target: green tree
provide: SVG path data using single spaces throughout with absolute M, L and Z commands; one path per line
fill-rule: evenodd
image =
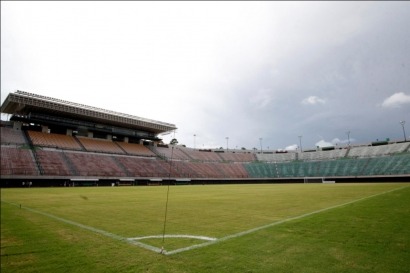
M 177 139 L 175 138 L 173 138 L 170 142 L 171 145 L 177 145 L 178 143 Z

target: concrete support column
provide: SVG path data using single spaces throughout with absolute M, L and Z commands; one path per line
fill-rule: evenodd
M 43 125 L 41 126 L 42 128 L 42 132 L 44 133 L 48 133 L 48 126 Z
M 22 124 L 21 122 L 14 122 L 13 125 L 13 129 L 17 130 L 21 130 Z
M 71 136 L 72 136 L 73 130 L 71 129 L 67 129 L 66 131 L 66 135 Z
M 124 142 L 127 143 L 129 142 L 129 138 L 128 137 L 124 137 Z
M 88 132 L 87 135 L 89 138 L 93 138 L 93 132 Z

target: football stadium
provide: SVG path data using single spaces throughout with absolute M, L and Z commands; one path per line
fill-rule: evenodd
M 22 91 L 17 91 L 8 95 L 1 107 L 1 113 L 10 115 L 9 121 L 1 122 L 1 269 L 5 272 L 408 272 L 410 259 L 409 220 L 410 142 L 406 141 L 381 141 L 343 147 L 330 147 L 293 151 L 266 151 L 226 149 L 198 149 L 163 142 L 160 135 L 177 130 L 176 125 Z
M 178 129 L 175 125 L 48 97 L 21 91 L 9 94 L 1 107 L 1 112 L 11 115 L 9 122 L 2 122 L 1 131 L 1 171 L 2 187 L 16 187 L 30 184 L 36 186 L 106 186 L 170 184 L 218 184 L 299 182 L 304 183 L 318 182 L 323 183 L 361 181 L 406 181 L 410 179 L 410 142 L 404 140 L 398 141 L 378 141 L 359 146 L 335 147 L 298 151 L 271 151 L 208 149 L 196 149 L 163 143 L 158 135 Z

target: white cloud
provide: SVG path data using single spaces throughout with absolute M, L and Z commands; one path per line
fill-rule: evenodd
M 325 100 L 316 96 L 310 96 L 308 97 L 304 99 L 303 99 L 301 103 L 305 105 L 312 105 L 321 104 L 325 104 L 326 102 Z
M 297 150 L 298 146 L 297 144 L 293 144 L 288 146 L 284 149 L 289 151 L 296 150 Z
M 357 141 L 353 138 L 347 139 L 342 139 L 342 140 L 338 138 L 336 138 L 332 140 L 332 142 L 334 145 L 343 144 L 348 144 L 350 140 L 350 143 Z
M 321 140 L 315 144 L 315 146 L 322 147 L 327 147 L 334 146 L 333 143 L 329 142 L 326 141 L 322 139 L 323 140 Z
M 349 139 L 344 139 L 342 140 L 338 138 L 334 138 L 334 139 L 330 141 L 330 142 L 323 139 L 322 139 L 315 144 L 316 147 L 327 147 L 336 146 L 342 144 L 347 144 L 349 143 Z M 350 142 L 354 142 L 355 140 L 356 139 L 350 138 Z
M 344 143 L 344 140 L 340 140 L 339 138 L 335 138 L 331 141 L 332 145 L 336 145 L 342 143 Z
M 263 108 L 267 106 L 271 101 L 272 99 L 271 94 L 270 96 L 271 91 L 270 89 L 262 88 L 264 89 L 259 89 L 254 96 L 250 98 L 251 103 L 255 104 L 258 108 Z
M 410 102 L 410 95 L 408 95 L 402 92 L 399 92 L 392 95 L 384 100 L 381 106 L 384 108 L 397 108 L 401 106 L 403 104 L 409 104 Z

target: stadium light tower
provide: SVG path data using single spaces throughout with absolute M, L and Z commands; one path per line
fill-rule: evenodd
M 226 137 L 227 146 L 227 150 L 228 152 L 228 147 L 229 137 Z
M 192 135 L 194 136 L 194 150 L 196 147 L 196 134 Z
M 348 136 L 348 145 L 350 148 L 350 131 L 346 132 L 346 133 Z
M 263 138 L 259 138 L 260 142 L 261 151 L 261 155 L 263 153 L 262 144 L 262 142 Z
M 404 138 L 404 141 L 407 141 L 405 130 L 404 125 L 405 125 L 405 121 L 403 120 L 404 121 L 400 121 L 401 126 L 402 126 Z
M 299 138 L 300 148 L 300 152 L 302 152 L 302 135 L 298 136 Z

